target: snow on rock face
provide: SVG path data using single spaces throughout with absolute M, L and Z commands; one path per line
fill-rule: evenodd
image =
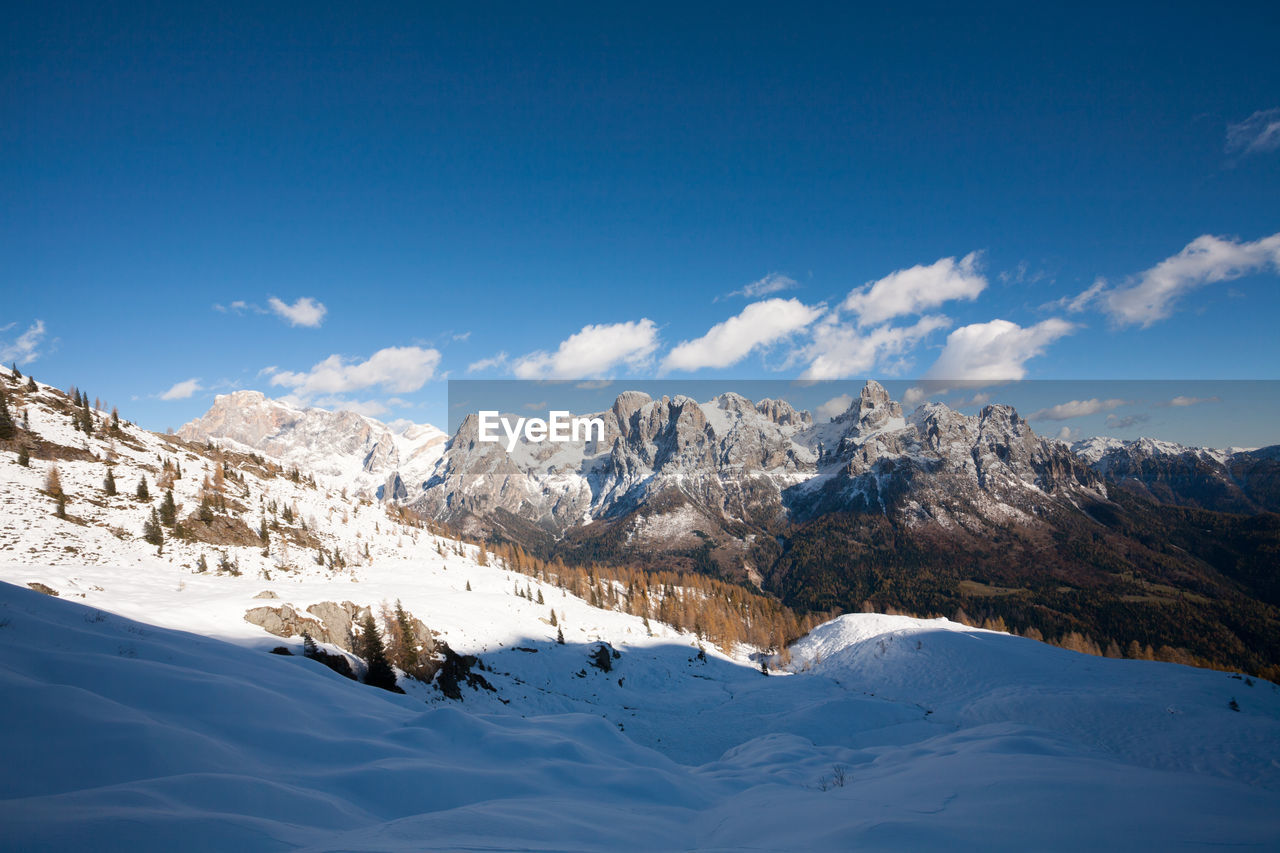
M 249 449 L 365 493 L 388 498 L 405 497 L 410 489 L 419 489 L 433 469 L 444 448 L 447 435 L 431 425 L 410 425 L 398 433 L 379 421 L 348 411 L 329 411 L 317 408 L 295 409 L 255 391 L 240 391 L 218 396 L 207 414 L 183 426 L 177 434 L 190 441 L 234 442 L 237 447 Z
M 473 423 L 465 423 L 451 442 L 442 463 L 419 497 L 409 499 L 417 509 L 453 521 L 480 522 L 500 510 L 558 534 L 589 520 L 623 518 L 651 503 L 693 503 L 703 515 L 702 530 L 744 523 L 766 529 L 787 519 L 858 507 L 903 516 L 908 522 L 948 524 L 958 515 L 993 521 L 1028 520 L 1050 506 L 1069 505 L 1080 492 L 1093 499 L 1106 495 L 1099 478 L 1061 444 L 1039 438 L 1009 406 L 989 406 L 977 417 L 967 417 L 940 404 L 922 406 L 908 418 L 882 385 L 870 380 L 848 410 L 828 423 L 814 424 L 811 416 L 775 399 L 756 403 L 731 392 L 701 404 L 687 397 L 654 399 L 639 392 L 623 392 L 603 417 L 606 440 L 571 449 L 552 450 L 546 445 L 520 445 L 511 455 L 497 445 L 476 446 Z
M 957 516 L 999 523 L 1010 521 L 1028 522 L 1037 515 L 1070 505 L 1077 495 L 1096 500 L 1106 495 L 1099 478 L 1065 447 L 1036 435 L 1011 407 L 989 405 L 977 416 L 966 416 L 939 403 L 923 404 L 907 419 L 878 383 L 868 383 L 858 401 L 829 425 L 813 429 L 806 438 L 820 453 L 817 475 L 786 492 L 789 508 L 801 518 L 851 507 L 894 514 L 910 524 L 935 523 L 947 528 Z
M 1192 447 L 1145 437 L 1134 440 L 1091 438 L 1075 442 L 1071 447 L 1074 453 L 1103 477 L 1147 495 L 1156 501 L 1228 512 L 1252 514 L 1265 511 L 1280 511 L 1280 498 L 1265 484 L 1274 480 L 1275 465 L 1270 450 L 1234 451 Z
M 900 404 L 890 398 L 887 390 L 879 383 L 874 380 L 867 380 L 858 399 L 842 414 L 833 419 L 833 422 L 856 424 L 858 435 L 865 435 L 885 428 L 892 421 L 902 421 L 903 412 Z
M 376 421 L 352 413 L 292 409 L 253 391 L 220 396 L 208 415 L 183 427 L 181 436 L 201 441 L 211 437 L 235 447 L 253 449 L 382 499 L 391 499 L 484 536 L 493 531 L 511 535 L 510 521 L 558 536 L 591 521 L 621 519 L 651 503 L 693 503 L 706 519 L 698 524 L 714 538 L 745 523 L 762 532 L 780 523 L 853 508 L 889 514 L 910 525 L 953 526 L 958 518 L 975 534 L 989 523 L 1029 523 L 1107 496 L 1107 481 L 1144 482 L 1153 499 L 1232 511 L 1273 509 L 1270 498 L 1241 490 L 1252 469 L 1232 470 L 1246 455 L 1188 448 L 1147 438 L 1127 443 L 1099 437 L 1068 446 L 1036 435 L 1012 408 L 993 404 L 972 417 L 932 402 L 907 415 L 881 384 L 870 380 L 845 412 L 822 425 L 778 399 L 753 402 L 730 392 L 703 403 L 685 397 L 655 399 L 641 392 L 624 391 L 601 417 L 606 435 L 581 445 L 519 443 L 511 454 L 500 444 L 477 443 L 475 418 L 468 419 L 451 440 L 430 426 L 411 426 L 397 434 Z

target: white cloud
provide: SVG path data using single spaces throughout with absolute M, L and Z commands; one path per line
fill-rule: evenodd
M 891 273 L 878 281 L 872 282 L 850 292 L 841 305 L 842 310 L 857 313 L 859 326 L 872 326 L 900 316 L 916 314 L 956 299 L 974 300 L 987 287 L 987 279 L 977 271 L 981 253 L 972 252 L 957 262 L 954 257 L 943 258 L 930 265 L 918 265 Z
M 168 401 L 177 400 L 188 399 L 195 393 L 203 389 L 198 378 L 192 378 L 177 383 L 161 394 L 159 399 Z
M 725 298 L 740 296 L 750 299 L 754 299 L 763 296 L 796 288 L 800 285 L 790 277 L 773 271 L 761 279 L 747 285 L 741 289 L 726 294 Z
M 1167 407 L 1186 407 L 1210 403 L 1217 403 L 1222 401 L 1218 396 L 1206 397 L 1194 397 L 1179 395 L 1159 405 Z
M 298 299 L 291 305 L 275 297 L 269 297 L 268 304 L 271 311 L 286 320 L 293 326 L 300 326 L 318 328 L 322 323 L 328 310 L 325 305 L 309 297 L 302 297 Z
M 1075 430 L 1068 426 L 1063 426 L 1056 435 L 1056 440 L 1063 442 L 1069 442 L 1078 437 L 1078 431 Z
M 1093 398 L 1086 400 L 1073 400 L 1036 411 L 1028 416 L 1027 420 L 1064 420 L 1087 416 L 1129 405 L 1132 401 L 1120 399 L 1103 399 Z
M 737 315 L 715 325 L 703 337 L 679 343 L 663 360 L 662 371 L 679 370 L 693 371 L 706 367 L 721 368 L 730 366 L 742 360 L 754 349 L 775 343 L 809 326 L 822 312 L 824 308 L 806 306 L 798 300 L 776 298 L 750 304 Z
M 290 388 L 297 397 L 305 400 L 321 395 L 342 394 L 377 386 L 393 393 L 406 393 L 419 390 L 434 374 L 441 357 L 438 350 L 412 346 L 385 348 L 374 353 L 368 360 L 361 362 L 349 362 L 339 355 L 331 355 L 305 372 L 277 371 L 271 374 L 271 385 Z
M 829 420 L 847 411 L 853 401 L 852 395 L 846 393 L 830 399 L 817 407 L 816 412 L 820 417 Z
M 1206 235 L 1199 236 L 1178 253 L 1133 278 L 1128 286 L 1107 290 L 1101 280 L 1072 301 L 1072 305 L 1084 305 L 1094 302 L 1119 326 L 1138 325 L 1146 327 L 1171 315 L 1176 302 L 1184 293 L 1210 283 L 1229 280 L 1264 271 L 1269 267 L 1280 268 L 1280 232 L 1253 242 L 1247 243 Z
M 1078 313 L 1083 311 L 1100 300 L 1106 289 L 1106 279 L 1098 278 L 1090 287 L 1073 297 L 1065 297 L 1044 307 L 1064 309 L 1072 313 Z
M 1019 262 L 1014 269 L 1001 271 L 998 276 L 1001 283 L 1007 285 L 1033 285 L 1049 277 L 1048 273 L 1041 269 L 1032 270 L 1028 263 L 1024 260 Z
M 792 356 L 810 363 L 809 367 L 801 374 L 802 379 L 837 379 L 869 372 L 887 358 L 899 357 L 912 348 L 931 332 L 948 327 L 951 321 L 947 317 L 932 315 L 923 317 L 910 327 L 892 327 L 886 324 L 866 332 L 840 322 L 831 314 L 815 327 L 812 341 Z
M 1280 108 L 1257 111 L 1241 122 L 1228 125 L 1225 150 L 1229 153 L 1253 154 L 1272 151 L 1280 149 Z
M 271 313 L 257 305 L 252 305 L 243 300 L 236 300 L 227 305 L 223 305 L 219 303 L 214 303 L 213 308 L 217 311 L 223 313 L 233 313 L 240 315 L 248 311 L 258 314 L 264 314 Z
M 904 406 L 909 407 L 917 405 L 922 402 L 930 396 L 930 392 L 916 386 L 911 386 L 904 392 L 902 401 Z
M 969 397 L 965 398 L 956 399 L 949 404 L 950 408 L 955 409 L 969 408 L 986 406 L 991 400 L 991 395 L 987 393 L 976 393 Z
M 1128 429 L 1148 422 L 1151 419 L 1149 415 L 1141 413 L 1122 417 L 1114 414 L 1109 414 L 1106 419 L 1106 425 L 1108 429 L 1119 430 Z
M 46 333 L 45 325 L 42 320 L 37 320 L 12 342 L 0 341 L 0 363 L 13 363 L 26 364 L 36 361 L 40 356 L 39 347 Z M 0 331 L 6 331 L 14 326 L 10 324 Z
M 1050 318 L 1030 327 L 1024 328 L 1002 319 L 961 327 L 950 333 L 942 352 L 926 375 L 938 379 L 994 381 L 1022 379 L 1025 375 L 1025 362 L 1041 354 L 1049 344 L 1072 331 L 1075 325 L 1057 318 Z
M 478 360 L 468 365 L 466 372 L 471 373 L 504 367 L 507 363 L 508 359 L 508 355 L 504 350 L 494 356 Z
M 555 352 L 535 351 L 519 358 L 513 364 L 513 375 L 523 379 L 567 379 L 593 377 L 624 364 L 634 369 L 646 364 L 658 346 L 657 327 L 650 319 L 610 324 L 588 325 L 561 343 Z

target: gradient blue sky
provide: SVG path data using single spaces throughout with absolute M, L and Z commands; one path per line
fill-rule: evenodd
M 1279 379 L 1280 253 L 1280 12 L 1274 3 L 1062 6 L 785 7 L 778 4 L 645 5 L 615 10 L 587 4 L 409 4 L 363 9 L 350 4 L 38 4 L 9 7 L 0 40 L 0 282 L 0 356 L 51 383 L 81 386 L 150 428 L 174 427 L 204 411 L 218 392 L 245 386 L 306 403 L 355 405 L 384 418 L 446 423 L 445 378 L 525 377 L 826 378 Z

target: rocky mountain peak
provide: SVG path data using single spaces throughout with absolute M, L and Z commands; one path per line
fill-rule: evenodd
M 811 426 L 813 422 L 813 416 L 807 411 L 798 411 L 789 403 L 783 400 L 765 398 L 756 403 L 755 410 L 772 422 L 780 426 L 805 427 Z
M 447 436 L 433 426 L 413 424 L 397 432 L 380 421 L 349 411 L 330 411 L 317 408 L 297 409 L 256 391 L 244 390 L 218 396 L 205 415 L 184 425 L 177 434 L 190 441 L 226 443 L 263 454 L 291 467 L 296 467 L 379 498 L 402 497 L 425 481 L 443 451 Z
M 649 394 L 637 391 L 623 391 L 615 400 L 611 410 L 617 423 L 617 428 L 624 438 L 630 434 L 633 416 L 643 407 L 653 401 Z
M 835 423 L 852 424 L 851 432 L 854 437 L 876 432 L 903 420 L 903 413 L 900 403 L 891 399 L 887 390 L 875 380 L 867 380 L 859 395 L 845 412 L 833 419 Z

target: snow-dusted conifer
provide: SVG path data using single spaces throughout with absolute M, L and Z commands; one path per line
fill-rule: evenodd
M 362 633 L 358 640 L 357 649 L 360 656 L 366 660 L 367 668 L 365 683 L 387 690 L 392 690 L 396 688 L 395 676 L 386 657 L 385 648 L 371 610 L 367 611 L 361 624 Z

